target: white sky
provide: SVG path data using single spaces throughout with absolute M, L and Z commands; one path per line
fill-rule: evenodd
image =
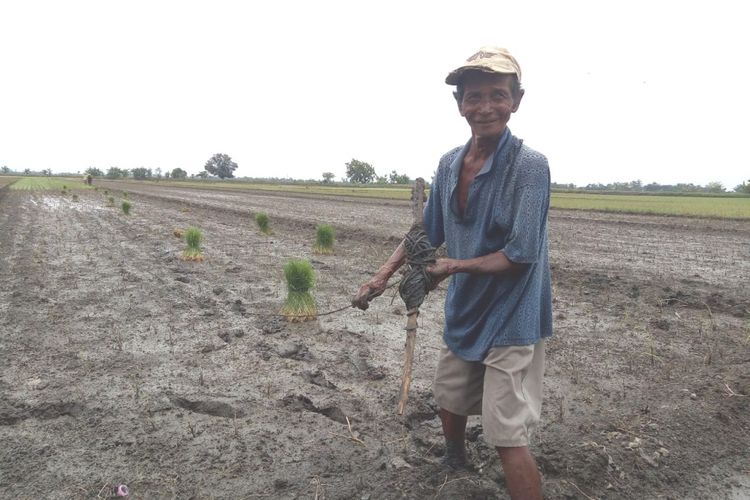
M 343 176 L 346 162 L 355 158 L 371 163 L 381 176 L 393 170 L 430 179 L 443 152 L 468 140 L 470 129 L 459 115 L 444 76 L 482 45 L 506 46 L 519 59 L 527 95 L 509 127 L 529 145 L 549 156 L 553 181 L 579 184 L 635 180 L 664 183 L 720 181 L 729 189 L 750 177 L 746 135 L 750 132 L 750 73 L 747 62 L 750 40 L 745 3 L 740 1 L 489 1 L 244 1 L 0 1 L 0 164 L 19 170 L 83 171 L 89 166 L 182 168 L 196 174 L 214 153 L 227 153 L 239 164 L 237 176 L 319 178 L 325 170 Z

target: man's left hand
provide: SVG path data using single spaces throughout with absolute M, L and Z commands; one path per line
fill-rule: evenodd
M 432 279 L 432 285 L 431 290 L 434 290 L 438 285 L 441 282 L 455 272 L 454 269 L 454 259 L 437 259 L 436 263 L 427 267 L 426 271 Z

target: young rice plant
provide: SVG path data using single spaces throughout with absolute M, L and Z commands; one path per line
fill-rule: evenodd
M 335 232 L 332 226 L 327 224 L 322 224 L 316 227 L 316 240 L 313 249 L 316 254 L 331 255 L 334 253 Z
M 129 215 L 131 207 L 131 204 L 127 201 L 123 201 L 121 205 L 122 212 L 126 215 Z
M 271 234 L 270 224 L 268 214 L 260 212 L 255 215 L 255 220 L 258 226 L 262 233 L 267 234 Z
M 72 201 L 74 202 L 78 202 L 79 200 L 79 196 L 77 194 L 73 194 L 72 197 Z
M 204 257 L 201 251 L 201 247 L 202 233 L 200 229 L 193 227 L 191 227 L 186 230 L 184 234 L 187 247 L 183 252 L 182 257 L 183 260 L 192 261 L 202 261 Z
M 115 205 L 115 199 L 113 196 L 109 196 L 107 199 L 107 206 L 110 207 L 114 207 Z
M 281 313 L 291 322 L 302 322 L 315 319 L 317 314 L 317 309 L 315 301 L 311 293 L 315 283 L 315 275 L 311 264 L 307 260 L 297 259 L 291 259 L 284 267 L 284 273 L 287 283 L 288 294 L 285 302 L 281 309 Z

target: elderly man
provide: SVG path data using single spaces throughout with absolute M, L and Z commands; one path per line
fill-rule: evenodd
M 496 448 L 505 473 L 508 491 L 513 499 L 541 499 L 541 479 L 528 445 L 531 433 L 538 422 L 541 409 L 545 338 L 552 335 L 551 286 L 548 258 L 547 222 L 550 180 L 547 159 L 524 144 L 506 128 L 512 113 L 516 113 L 522 100 L 521 71 L 515 58 L 505 49 L 485 47 L 448 75 L 445 83 L 456 86 L 455 96 L 459 111 L 469 124 L 472 138 L 463 146 L 451 150 L 441 158 L 424 212 L 425 230 L 433 246 L 446 245 L 448 258 L 440 259 L 427 270 L 436 283 L 452 275 L 446 296 L 444 342 L 436 370 L 434 390 L 446 442 L 446 454 L 442 463 L 454 468 L 465 467 L 465 431 L 467 416 L 481 414 L 485 440 Z M 366 310 L 369 300 L 383 293 L 388 280 L 406 259 L 403 242 L 370 280 L 361 287 L 351 303 Z

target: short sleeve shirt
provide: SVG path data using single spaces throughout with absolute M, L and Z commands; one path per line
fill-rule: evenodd
M 443 156 L 434 179 L 424 213 L 425 230 L 433 246 L 446 245 L 448 256 L 457 259 L 470 259 L 501 251 L 513 262 L 526 264 L 521 272 L 496 275 L 459 273 L 452 276 L 446 296 L 444 339 L 448 348 L 458 356 L 469 361 L 481 361 L 491 347 L 507 345 L 529 345 L 552 335 L 551 284 L 548 251 L 547 221 L 550 192 L 550 178 L 547 160 L 543 155 L 524 145 L 506 129 L 494 155 L 489 158 L 470 186 L 464 214 L 459 214 L 457 188 L 461 166 L 470 144 L 455 149 Z

